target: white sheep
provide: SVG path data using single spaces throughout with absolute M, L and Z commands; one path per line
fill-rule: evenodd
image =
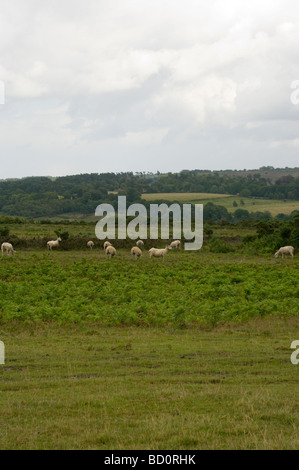
M 56 240 L 52 240 L 47 242 L 47 246 L 49 250 L 53 250 L 51 249 L 59 246 L 59 242 L 63 241 L 62 240 L 59 236 Z
M 171 248 L 180 248 L 181 241 L 179 240 L 175 240 L 170 243 Z
M 131 251 L 131 255 L 135 258 L 140 258 L 142 256 L 142 252 L 140 248 L 136 246 L 132 247 Z
M 144 242 L 142 240 L 138 240 L 136 243 L 136 246 L 140 248 L 140 247 L 144 246 Z
M 105 252 L 107 256 L 107 257 L 111 258 L 116 255 L 116 250 L 111 244 L 109 245 L 108 245 L 105 251 Z
M 290 254 L 292 258 L 293 256 L 294 258 L 294 247 L 292 246 L 284 246 L 286 247 L 281 247 L 274 255 L 275 259 L 276 258 L 280 255 L 281 255 L 283 259 L 285 254 Z
M 112 246 L 110 242 L 108 241 L 107 240 L 104 244 L 104 249 L 105 251 L 108 246 Z
M 87 243 L 87 247 L 91 249 L 92 250 L 94 246 L 94 242 L 92 241 L 88 241 Z
M 172 248 L 172 247 L 168 245 L 163 249 L 152 248 L 149 250 L 149 254 L 150 260 L 153 257 L 162 257 L 164 263 L 164 257 L 167 253 L 169 249 L 170 251 Z
M 8 243 L 9 242 L 6 242 L 2 243 L 1 247 L 2 255 L 3 256 L 5 250 L 8 256 L 9 254 L 14 255 L 15 251 L 13 248 L 12 244 Z

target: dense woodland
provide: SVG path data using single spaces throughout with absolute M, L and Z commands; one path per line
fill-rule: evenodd
M 178 173 L 157 174 L 147 173 L 118 173 L 84 174 L 54 178 L 48 177 L 28 177 L 20 179 L 0 180 L 0 215 L 7 215 L 31 218 L 52 217 L 67 214 L 94 214 L 96 206 L 104 202 L 109 202 L 116 207 L 117 203 L 117 195 L 127 195 L 127 203 L 140 202 L 142 193 L 184 192 L 196 192 L 230 194 L 245 197 L 253 196 L 272 199 L 299 200 L 299 169 L 275 169 L 271 167 L 264 167 L 254 171 L 230 171 L 184 170 Z M 224 209 L 209 202 L 207 217 L 214 220 L 226 219 L 233 222 L 232 216 Z M 239 209 L 236 216 L 238 221 L 249 217 L 243 209 Z M 260 214 L 257 218 L 270 218 Z

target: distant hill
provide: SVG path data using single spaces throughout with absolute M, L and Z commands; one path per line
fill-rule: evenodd
M 231 175 L 232 176 L 237 175 L 241 177 L 246 177 L 251 175 L 260 174 L 264 178 L 269 179 L 273 183 L 282 177 L 287 176 L 291 176 L 295 178 L 299 178 L 299 167 L 291 168 L 286 167 L 284 168 L 275 168 L 271 166 L 265 166 L 255 170 L 223 170 L 218 173 L 223 173 L 227 175 Z
M 131 172 L 71 175 L 60 177 L 51 177 L 47 176 L 0 180 L 0 215 L 10 215 L 30 218 L 75 217 L 92 215 L 98 205 L 104 202 L 109 203 L 116 207 L 118 194 L 126 195 L 128 203 L 145 201 L 141 199 L 143 194 L 168 193 L 209 193 L 228 194 L 243 197 L 260 197 L 270 199 L 299 201 L 299 168 L 283 168 L 263 167 L 256 170 L 222 170 L 218 171 L 200 170 L 184 170 L 178 173 L 154 173 L 146 172 L 135 173 Z

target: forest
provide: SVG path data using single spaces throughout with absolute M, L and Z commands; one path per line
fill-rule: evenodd
M 287 175 L 285 170 L 275 170 L 276 178 L 269 178 L 269 172 L 264 169 L 254 171 L 246 172 L 233 172 L 221 171 L 217 172 L 194 170 L 195 171 L 184 170 L 179 173 L 156 174 L 148 173 L 118 173 L 84 174 L 54 178 L 50 177 L 29 177 L 18 179 L 0 180 L 0 215 L 8 215 L 24 217 L 51 217 L 63 214 L 93 214 L 97 205 L 107 201 L 116 207 L 118 195 L 126 195 L 128 203 L 140 202 L 143 193 L 192 192 L 215 193 L 237 195 L 244 197 L 262 197 L 271 199 L 290 200 L 299 200 L 299 173 L 294 169 L 290 169 Z M 247 215 L 244 211 L 243 216 Z

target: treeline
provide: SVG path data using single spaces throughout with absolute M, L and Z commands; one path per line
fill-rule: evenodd
M 268 178 L 262 176 L 262 172 L 250 173 L 243 176 L 228 174 L 224 172 L 216 172 L 205 174 L 195 170 L 191 171 L 185 170 L 179 173 L 170 173 L 159 178 L 150 184 L 147 191 L 152 193 L 159 192 L 200 192 L 239 195 L 243 197 L 248 197 L 252 196 L 273 199 L 292 199 L 294 200 L 299 198 L 299 178 L 291 175 L 286 175 L 279 177 L 273 182 Z
M 279 176 L 274 181 L 264 176 L 263 171 L 251 172 L 242 176 L 224 172 L 205 172 L 197 170 L 191 171 L 185 170 L 178 173 L 158 174 L 143 173 L 133 174 L 132 172 L 120 173 L 86 174 L 54 178 L 42 177 L 31 177 L 14 180 L 6 180 L 0 181 L 0 214 L 30 218 L 51 217 L 66 214 L 93 214 L 97 205 L 105 202 L 117 207 L 117 195 L 126 195 L 128 203 L 139 202 L 145 203 L 141 198 L 143 193 L 174 192 L 200 192 L 238 195 L 242 197 L 262 197 L 272 199 L 285 199 L 294 200 L 299 199 L 299 178 L 290 174 Z M 280 170 L 276 170 L 278 176 Z
M 51 217 L 68 213 L 71 214 L 90 214 L 94 213 L 96 206 L 103 202 L 115 202 L 115 194 L 109 194 L 110 191 L 122 191 L 130 194 L 131 198 L 140 199 L 140 191 L 134 191 L 135 178 L 132 173 L 117 174 L 111 173 L 105 174 L 86 174 L 71 176 L 61 177 L 54 179 L 46 177 L 30 177 L 17 180 L 10 180 L 0 181 L 0 214 L 25 217 Z
M 238 224 L 244 221 L 270 221 L 275 220 L 284 221 L 291 220 L 295 215 L 299 213 L 299 210 L 292 211 L 289 215 L 281 213 L 273 217 L 269 211 L 257 211 L 249 212 L 248 210 L 240 208 L 236 210 L 232 213 L 227 210 L 226 207 L 209 202 L 209 203 L 203 205 L 204 209 L 203 213 L 204 217 L 204 222 L 229 223 Z

